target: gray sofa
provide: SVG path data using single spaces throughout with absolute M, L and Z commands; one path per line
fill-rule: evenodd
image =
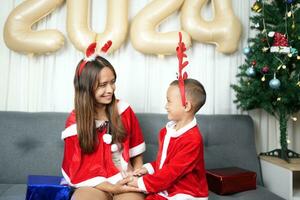
M 0 200 L 24 200 L 26 192 L 26 183 L 28 175 L 61 175 L 60 169 L 63 149 L 63 143 L 60 138 L 60 134 L 63 129 L 67 113 L 46 113 L 10 112 L 0 111 Z M 207 169 L 235 166 L 251 170 L 257 172 L 257 189 L 225 196 L 220 196 L 210 192 L 209 200 L 218 200 L 216 199 L 233 200 L 237 199 L 244 200 L 278 200 L 282 199 L 269 191 L 263 185 L 259 161 L 255 150 L 253 121 L 249 116 L 237 115 L 201 115 L 197 117 L 197 121 L 203 134 L 205 147 L 205 160 Z M 147 150 L 144 155 L 145 162 L 153 160 L 155 158 L 157 150 L 157 134 L 167 121 L 166 114 L 154 114 L 138 113 L 137 116 L 140 122 L 144 135 L 147 146 Z

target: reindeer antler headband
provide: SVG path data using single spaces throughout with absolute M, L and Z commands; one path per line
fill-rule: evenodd
M 185 89 L 184 80 L 187 79 L 188 76 L 186 72 L 182 73 L 183 68 L 187 66 L 189 62 L 187 61 L 183 61 L 183 58 L 185 58 L 188 56 L 185 54 L 186 48 L 184 42 L 182 42 L 182 35 L 180 31 L 179 33 L 179 42 L 177 48 L 176 47 L 178 61 L 179 67 L 178 79 L 180 92 L 182 101 L 182 105 L 185 106 L 186 104 Z
M 100 54 L 96 52 L 96 48 L 97 44 L 96 42 L 92 43 L 88 46 L 88 47 L 85 54 L 85 57 L 81 63 L 79 68 L 78 71 L 78 75 L 79 77 L 82 72 L 82 71 L 86 65 L 87 62 L 93 61 L 97 58 L 96 57 L 100 55 Z M 112 44 L 112 41 L 110 40 L 108 41 L 107 41 L 105 45 L 101 48 L 101 52 L 105 53 L 104 54 L 108 51 Z

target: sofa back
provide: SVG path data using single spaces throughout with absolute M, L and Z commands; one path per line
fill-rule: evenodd
M 26 183 L 27 175 L 62 175 L 60 170 L 63 151 L 63 142 L 60 138 L 64 125 L 67 113 L 51 113 L 43 112 L 39 113 L 17 112 L 10 112 L 0 111 L 0 183 Z M 261 184 L 261 176 L 259 163 L 255 149 L 253 120 L 248 116 L 240 115 L 198 115 L 196 118 L 204 139 L 205 151 L 205 163 L 207 169 L 234 166 L 256 171 L 258 184 Z M 154 160 L 157 152 L 157 141 L 159 130 L 164 127 L 167 121 L 167 114 L 137 113 L 138 118 L 143 132 L 146 143 L 146 151 L 144 155 L 144 161 L 147 162 Z

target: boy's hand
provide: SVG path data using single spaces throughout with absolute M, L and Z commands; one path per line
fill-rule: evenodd
M 131 171 L 125 171 L 123 170 L 119 173 L 121 173 L 123 179 L 129 177 L 133 176 L 133 172 Z
M 132 176 L 131 181 L 126 184 L 129 186 L 130 186 L 138 188 L 138 184 L 137 180 L 138 182 L 138 177 Z
M 130 185 L 134 183 L 134 178 L 133 176 L 129 177 L 129 176 L 117 182 L 114 186 L 112 193 L 117 194 L 129 192 L 141 192 L 141 191 L 137 186 L 137 178 L 136 181 L 136 186 Z
M 147 174 L 148 174 L 148 170 L 144 167 L 134 170 L 133 175 L 134 176 L 141 176 Z

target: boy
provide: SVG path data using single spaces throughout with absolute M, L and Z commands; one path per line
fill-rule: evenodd
M 137 187 L 148 194 L 147 200 L 153 199 L 158 200 L 162 199 L 199 200 L 208 200 L 208 188 L 206 178 L 204 165 L 203 144 L 202 137 L 197 125 L 195 117 L 196 112 L 204 105 L 206 98 L 206 93 L 204 88 L 201 83 L 193 79 L 184 79 L 184 85 L 185 91 L 182 95 L 180 91 L 180 84 L 178 80 L 173 81 L 170 85 L 167 91 L 167 103 L 165 107 L 167 111 L 170 122 L 167 123 L 166 127 L 161 130 L 159 136 L 159 148 L 156 161 L 146 164 L 141 168 L 135 171 L 133 181 L 128 184 Z

